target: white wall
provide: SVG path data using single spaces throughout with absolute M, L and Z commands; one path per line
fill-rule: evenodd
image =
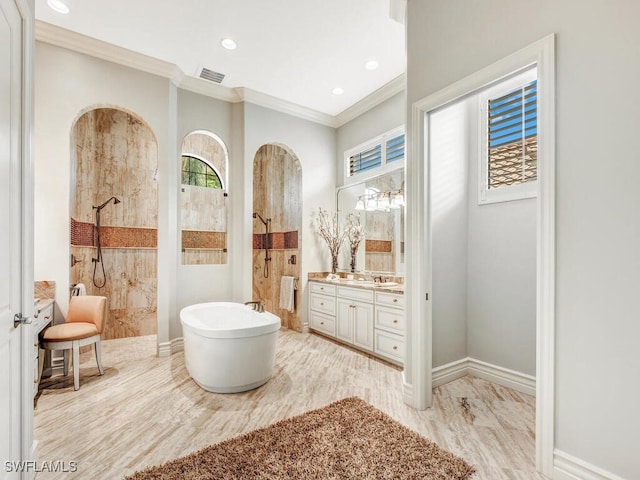
M 34 143 L 35 175 L 35 206 L 34 279 L 39 280 L 54 280 L 56 284 L 56 302 L 64 316 L 67 310 L 69 294 L 70 210 L 70 132 L 75 121 L 82 112 L 96 106 L 114 106 L 134 113 L 148 123 L 156 136 L 158 145 L 159 191 L 159 242 L 158 246 L 159 272 L 158 293 L 159 341 L 168 341 L 168 316 L 173 294 L 175 277 L 170 276 L 176 246 L 175 219 L 170 219 L 169 200 L 171 194 L 168 183 L 172 177 L 177 178 L 177 171 L 171 172 L 177 161 L 173 153 L 168 115 L 171 103 L 171 88 L 168 80 L 46 44 L 37 41 L 35 56 L 35 120 Z
M 469 121 L 467 136 L 469 141 L 468 222 L 468 248 L 467 349 L 469 357 L 518 372 L 536 376 L 536 228 L 537 208 L 535 199 L 530 199 L 478 205 L 479 122 L 478 97 L 473 95 L 466 102 Z
M 302 272 L 301 285 L 303 302 L 298 308 L 304 323 L 308 325 L 307 316 L 307 279 L 309 271 L 327 271 L 331 265 L 331 260 L 327 246 L 314 231 L 314 213 L 321 207 L 331 211 L 335 209 L 335 165 L 336 137 L 334 129 L 251 104 L 245 103 L 244 115 L 245 131 L 244 148 L 245 152 L 244 191 L 244 203 L 242 212 L 234 211 L 234 215 L 240 215 L 244 220 L 244 250 L 245 254 L 243 270 L 246 274 L 243 283 L 244 298 L 250 298 L 251 292 L 252 238 L 252 198 L 253 160 L 256 152 L 262 144 L 275 143 L 287 146 L 299 159 L 302 169 L 302 208 L 303 214 L 302 223 L 301 268 Z
M 557 40 L 556 55 L 556 349 L 555 434 L 556 448 L 592 465 L 623 478 L 638 478 L 640 471 L 637 436 L 640 426 L 637 402 L 640 397 L 640 360 L 637 344 L 640 337 L 640 304 L 635 300 L 640 289 L 640 189 L 637 184 L 640 173 L 640 163 L 634 141 L 640 128 L 636 108 L 640 101 L 640 92 L 636 86 L 640 73 L 640 29 L 636 28 L 640 12 L 640 3 L 634 0 L 572 2 L 565 0 L 546 0 L 532 3 L 509 0 L 485 0 L 481 2 L 454 0 L 432 0 L 428 2 L 408 1 L 408 67 L 408 105 L 554 32 Z
M 229 153 L 228 170 L 230 184 L 234 185 L 234 180 L 242 171 L 243 158 L 234 150 L 232 116 L 232 104 L 184 90 L 178 89 L 177 144 L 181 145 L 185 135 L 196 130 L 207 130 L 217 135 L 225 144 Z M 182 307 L 196 303 L 216 301 L 229 301 L 233 298 L 232 270 L 234 266 L 234 250 L 239 249 L 232 241 L 233 233 L 232 223 L 237 220 L 230 207 L 227 213 L 227 238 L 228 252 L 226 264 L 198 265 L 183 265 L 178 261 L 177 271 L 178 277 L 176 292 L 176 319 Z M 244 194 L 241 189 L 228 187 L 229 198 L 240 197 Z M 182 336 L 181 330 L 177 324 L 172 325 L 171 338 Z
M 433 140 L 430 151 L 431 165 L 431 203 L 432 233 L 431 246 L 426 238 L 424 248 L 432 248 L 432 270 L 433 366 L 437 367 L 467 357 L 467 270 L 468 202 L 467 182 L 468 170 L 467 107 L 465 102 L 459 102 L 430 115 L 429 134 Z

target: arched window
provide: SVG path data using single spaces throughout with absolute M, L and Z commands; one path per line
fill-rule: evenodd
M 182 155 L 182 184 L 196 186 L 218 189 L 223 189 L 223 185 L 219 175 L 210 165 L 201 159 L 191 155 Z

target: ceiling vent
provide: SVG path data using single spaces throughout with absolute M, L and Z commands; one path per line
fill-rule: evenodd
M 221 73 L 213 71 L 204 67 L 200 71 L 199 77 L 206 80 L 219 84 L 222 82 L 225 77 L 225 75 Z

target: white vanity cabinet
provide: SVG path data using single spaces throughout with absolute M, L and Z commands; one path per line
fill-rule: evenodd
M 404 357 L 404 338 L 405 326 L 404 303 L 404 295 L 377 291 L 375 300 L 376 304 L 375 319 L 375 340 L 374 353 L 395 363 L 402 364 Z
M 338 339 L 367 351 L 373 351 L 374 344 L 373 327 L 374 312 L 373 297 L 373 292 L 368 290 L 359 289 L 339 286 L 337 289 L 337 332 L 336 336 Z
M 310 328 L 324 334 L 335 337 L 336 333 L 336 286 L 314 282 L 309 282 L 310 289 L 309 312 L 309 322 Z
M 401 366 L 404 359 L 404 294 L 381 291 L 376 288 L 360 288 L 309 281 L 309 317 L 310 329 Z

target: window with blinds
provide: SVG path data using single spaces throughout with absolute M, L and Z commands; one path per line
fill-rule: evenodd
M 537 79 L 503 95 L 488 100 L 487 185 L 487 189 L 493 189 L 520 184 L 537 180 Z
M 405 133 L 398 133 L 399 128 L 393 131 L 372 139 L 366 143 L 349 151 L 345 152 L 346 170 L 346 176 L 349 177 L 370 171 L 378 168 L 382 168 L 394 162 L 399 162 L 405 158 Z
M 403 160 L 405 156 L 405 134 L 400 134 L 386 141 L 386 162 L 388 163 L 396 161 Z
M 349 176 L 379 167 L 382 163 L 382 144 L 378 144 L 373 147 L 353 155 L 349 157 Z

